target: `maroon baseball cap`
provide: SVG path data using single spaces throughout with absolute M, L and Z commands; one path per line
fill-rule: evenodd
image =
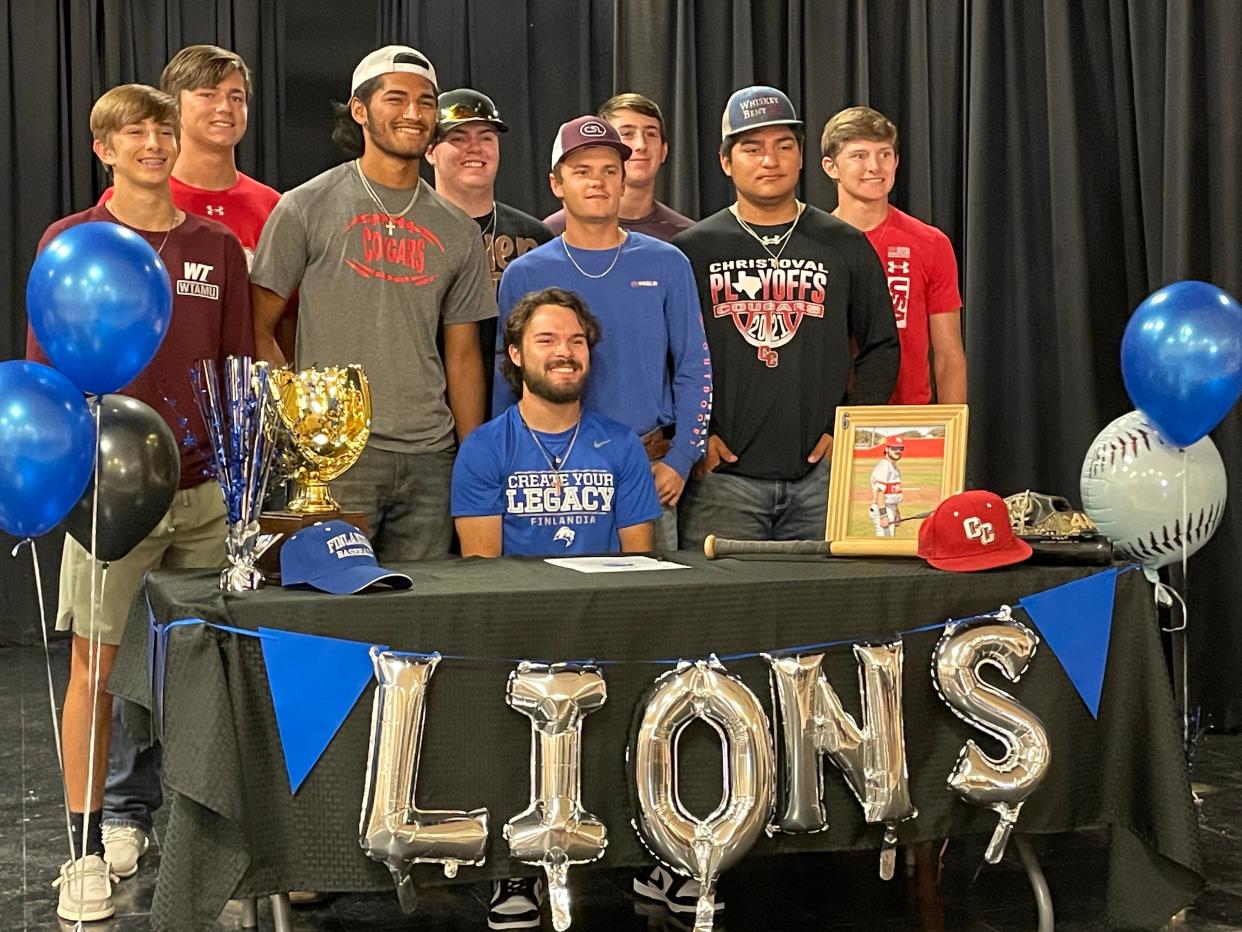
M 997 494 L 984 490 L 969 490 L 946 498 L 920 527 L 918 554 L 935 568 L 951 571 L 968 572 L 1009 565 L 1023 561 L 1031 555 L 1032 549 L 1026 542 L 1013 535 L 1006 504 Z
M 632 154 L 631 148 L 622 141 L 616 129 L 605 121 L 594 115 L 584 115 L 563 124 L 558 131 L 553 145 L 551 164 L 553 169 L 571 152 L 580 148 L 595 146 L 612 148 L 619 153 L 623 162 L 629 159 Z

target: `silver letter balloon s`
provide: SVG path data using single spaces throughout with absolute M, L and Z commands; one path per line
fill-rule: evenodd
M 571 927 L 567 866 L 601 859 L 608 841 L 605 824 L 582 808 L 580 776 L 582 718 L 606 703 L 605 680 L 596 667 L 565 664 L 548 666 L 524 662 L 509 675 L 506 702 L 531 719 L 531 800 L 528 808 L 507 822 L 504 831 L 512 858 L 542 866 L 546 873 L 554 928 L 561 932 Z
M 821 671 L 823 654 L 778 657 L 764 654 L 770 667 L 774 696 L 773 708 L 780 726 L 777 742 L 782 798 L 774 828 L 787 833 L 821 832 L 829 826 L 822 800 L 824 786 L 821 756 L 826 754 L 841 772 L 863 808 L 867 823 L 886 823 L 879 872 L 884 880 L 892 879 L 895 863 L 896 823 L 918 815 L 910 799 L 902 710 L 903 645 L 900 640 L 889 644 L 853 646 L 858 666 L 863 725 L 858 727 Z
M 1001 818 L 984 856 L 989 863 L 999 863 L 1024 801 L 1041 785 L 1050 764 L 1051 752 L 1046 732 L 1040 720 L 1011 696 L 981 679 L 981 668 L 989 664 L 999 669 L 1008 680 L 1017 682 L 1033 656 L 1039 639 L 1028 627 L 1010 620 L 1007 606 L 997 618 L 1007 623 L 966 626 L 951 623 L 938 643 L 933 660 L 933 677 L 941 696 L 959 717 L 1001 742 L 1006 753 L 999 759 L 989 758 L 972 739 L 967 741 L 947 785 L 970 803 L 995 810 Z
M 439 654 L 419 655 L 371 649 L 371 656 L 378 685 L 374 697 L 369 753 L 360 827 L 360 843 L 367 856 L 386 865 L 392 873 L 401 907 L 407 913 L 415 909 L 416 897 L 410 870 L 415 862 L 443 863 L 446 876 L 455 876 L 459 864 L 483 864 L 488 837 L 488 811 L 418 810 L 415 801 L 428 684 L 441 658 Z
M 720 874 L 742 858 L 764 830 L 772 814 L 774 802 L 774 764 L 767 717 L 756 695 L 735 676 L 728 675 L 714 655 L 710 660 L 683 663 L 659 678 L 648 700 L 629 755 L 639 808 L 636 830 L 652 852 L 677 872 L 692 877 L 700 886 L 694 932 L 710 932 L 714 923 L 716 882 Z M 696 818 L 681 805 L 677 783 L 677 745 L 682 730 L 696 718 L 710 724 L 722 739 L 724 759 L 724 792 L 720 806 L 703 821 Z

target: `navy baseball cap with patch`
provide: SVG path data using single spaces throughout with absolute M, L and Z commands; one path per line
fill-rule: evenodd
M 358 528 L 342 520 L 331 520 L 303 528 L 286 541 L 280 551 L 281 578 L 282 586 L 307 585 L 331 594 L 354 594 L 376 583 L 383 583 L 393 588 L 404 589 L 412 585 L 411 577 L 378 566 L 370 541 Z
M 722 118 L 722 140 L 740 133 L 772 125 L 786 125 L 803 126 L 803 121 L 798 118 L 792 102 L 782 91 L 770 86 L 752 86 L 736 91 L 729 99 Z
M 551 166 L 553 170 L 570 152 L 577 149 L 591 146 L 612 148 L 619 153 L 623 163 L 633 154 L 631 148 L 622 141 L 617 130 L 604 120 L 592 115 L 585 115 L 562 124 L 557 133 L 552 152 Z

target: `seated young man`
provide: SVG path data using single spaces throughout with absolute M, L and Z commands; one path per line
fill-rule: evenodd
M 600 338 L 599 324 L 577 295 L 554 287 L 525 295 L 505 320 L 501 372 L 520 396 L 517 403 L 470 434 L 460 448 L 452 474 L 452 510 L 464 557 L 512 555 L 553 556 L 647 551 L 653 548 L 654 523 L 661 511 L 646 451 L 635 433 L 624 425 L 581 407 L 580 400 L 589 374 L 591 349 Z M 495 882 L 489 911 L 488 928 L 501 930 L 540 927 L 541 881 L 526 878 Z

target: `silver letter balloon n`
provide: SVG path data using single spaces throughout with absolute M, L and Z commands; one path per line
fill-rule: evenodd
M 460 864 L 480 865 L 484 862 L 488 837 L 488 811 L 418 810 L 415 801 L 428 684 L 441 658 L 439 654 L 421 655 L 379 650 L 373 647 L 371 653 L 377 684 L 373 708 L 368 765 L 360 825 L 360 843 L 367 856 L 386 865 L 393 875 L 401 908 L 408 913 L 414 910 L 417 901 L 410 871 L 414 862 L 434 862 L 443 864 L 446 876 L 454 876 Z
M 775 712 L 780 724 L 777 742 L 782 799 L 775 827 L 786 834 L 822 831 L 828 827 L 827 814 L 822 802 L 823 778 L 821 755 L 827 755 L 846 778 L 869 823 L 883 822 L 886 826 L 881 854 L 880 876 L 888 881 L 893 875 L 895 862 L 896 822 L 918 815 L 910 799 L 902 711 L 902 641 L 886 644 L 853 646 L 859 666 L 859 683 L 863 723 L 861 728 L 848 713 L 821 670 L 822 654 L 783 657 L 763 655 L 771 669 Z

